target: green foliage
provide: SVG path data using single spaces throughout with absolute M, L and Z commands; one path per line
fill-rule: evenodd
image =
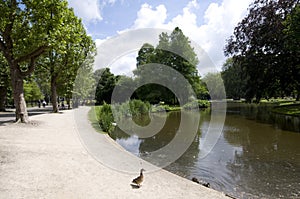
M 34 72 L 40 86 L 45 94 L 49 94 L 49 88 L 45 83 L 51 83 L 52 99 L 56 100 L 56 91 L 61 95 L 71 95 L 73 84 L 75 78 L 79 67 L 90 54 L 93 58 L 94 47 L 92 39 L 86 33 L 80 19 L 75 16 L 73 10 L 68 8 L 68 2 L 65 0 L 48 0 L 38 1 L 13 0 L 9 1 L 0 1 L 0 50 L 9 64 L 11 72 L 12 85 L 16 107 L 17 120 L 21 117 L 21 121 L 28 121 L 25 102 L 22 97 L 23 91 L 23 85 L 19 83 Z M 42 75 L 38 72 L 43 70 Z
M 100 107 L 98 106 L 92 106 L 88 113 L 88 118 L 91 123 L 92 127 L 98 132 L 101 133 L 105 133 L 101 128 L 99 122 L 98 116 L 99 116 Z
M 74 97 L 78 99 L 88 99 L 92 100 L 95 93 L 95 80 L 93 77 L 93 69 L 92 65 L 87 65 L 83 64 L 78 70 L 75 82 L 74 81 L 73 97 L 74 99 Z
M 0 111 L 4 111 L 5 110 L 5 106 L 7 102 L 7 95 L 9 91 L 11 91 L 10 79 L 9 74 L 9 67 L 7 62 L 3 56 L 2 57 L 2 53 L 0 53 Z
M 134 99 L 120 104 L 115 104 L 114 107 L 116 115 L 117 118 L 118 116 L 118 119 L 121 119 L 121 117 L 126 116 L 138 116 L 146 114 L 148 114 L 151 108 L 151 106 L 149 102 L 142 102 L 144 101 Z
M 181 107 L 179 106 L 175 106 L 165 105 L 159 104 L 161 105 L 153 105 L 151 108 L 151 112 L 160 112 L 167 111 L 165 112 L 176 111 L 180 111 L 181 109 Z
M 226 96 L 224 86 L 224 84 L 220 73 L 207 73 L 203 79 L 204 81 L 208 86 L 208 89 L 210 97 L 210 98 L 214 100 L 218 99 L 218 100 L 222 99 Z
M 296 6 L 299 4 L 297 0 L 285 0 L 279 1 L 259 0 L 255 0 L 249 9 L 249 13 L 238 25 L 234 31 L 234 35 L 229 39 L 225 49 L 225 54 L 232 56 L 234 63 L 240 66 L 246 78 L 245 96 L 248 102 L 255 98 L 259 102 L 261 98 L 268 98 L 286 95 L 292 95 L 295 89 L 298 94 L 300 91 L 299 81 L 300 69 L 299 64 L 299 41 L 292 39 L 288 39 L 293 37 L 293 29 L 299 34 L 297 27 L 299 28 L 299 21 L 297 17 L 297 10 Z M 295 24 L 291 19 L 295 18 Z
M 45 98 L 44 97 L 40 89 L 35 81 L 25 81 L 24 84 L 24 88 L 25 100 L 28 101 L 32 101 L 30 102 L 38 100 Z
M 286 37 L 285 41 L 285 45 L 286 49 L 291 53 L 290 61 L 292 65 L 293 63 L 293 67 L 291 67 L 290 80 L 291 82 L 290 87 L 291 85 L 290 90 L 295 91 L 294 93 L 297 95 L 297 101 L 299 101 L 300 99 L 300 49 L 299 45 L 300 41 L 300 7 L 299 2 L 294 9 L 292 11 L 287 17 L 285 21 L 283 23 L 286 27 L 283 31 Z
M 118 86 L 118 89 L 115 90 L 115 95 L 117 99 L 114 99 L 114 103 L 123 103 L 130 100 L 130 97 L 126 95 L 123 94 L 126 93 L 131 93 L 133 88 L 135 87 L 135 85 L 136 81 L 130 77 L 124 76 L 117 76 L 116 79 L 116 86 Z M 135 92 L 131 97 L 134 98 L 136 98 Z
M 57 95 L 65 97 L 68 99 L 74 97 L 76 101 L 89 97 L 93 87 L 92 66 L 96 52 L 95 44 L 90 36 L 88 36 L 80 19 L 76 17 L 72 9 L 66 8 L 60 13 L 60 22 L 64 24 L 61 28 L 59 33 L 50 31 L 49 34 L 59 36 L 59 40 L 53 40 L 48 52 L 39 60 L 36 72 L 36 77 L 37 75 L 39 84 L 48 95 L 51 91 L 51 96 L 53 107 L 53 111 L 57 113 L 57 108 L 56 103 Z M 46 81 L 50 87 L 44 86 Z M 51 15 L 56 15 L 52 11 Z M 77 83 L 74 82 L 77 77 Z
M 221 74 L 221 76 L 223 80 L 226 92 L 226 98 L 239 99 L 244 98 L 245 96 L 245 88 L 247 76 L 246 78 L 245 75 L 242 70 L 241 65 L 234 63 L 233 58 L 228 58 L 230 59 L 227 59 L 223 66 Z
M 209 107 L 210 104 L 209 101 L 205 100 L 197 100 L 190 102 L 184 105 L 183 108 L 187 110 L 189 110 L 197 108 L 205 108 Z
M 114 115 L 112 114 L 112 110 L 111 105 L 104 103 L 99 109 L 96 105 L 95 110 L 100 126 L 102 130 L 109 133 L 113 131 L 114 127 L 112 123 L 115 121 L 122 121 L 123 117 L 129 116 L 135 118 L 148 114 L 151 106 L 148 102 L 144 102 L 140 100 L 132 100 L 121 104 L 115 104 L 114 107 Z M 116 117 L 116 120 L 114 120 L 114 117 Z
M 111 73 L 109 68 L 104 68 L 96 71 L 95 71 L 94 75 L 95 77 L 97 73 L 97 77 L 94 78 L 96 79 L 100 79 L 95 83 L 97 84 L 95 96 L 96 104 L 98 105 L 104 103 L 111 103 L 111 96 L 114 88 L 118 79 L 118 77 L 114 76 L 115 75 Z
M 158 74 L 148 69 L 146 64 L 157 63 L 157 65 L 155 65 L 158 69 L 164 65 L 171 67 L 183 75 L 185 79 L 187 79 L 196 93 L 197 97 L 200 98 L 208 93 L 204 85 L 201 81 L 196 66 L 199 62 L 194 50 L 191 46 L 189 40 L 177 26 L 170 35 L 163 33 L 159 36 L 159 43 L 155 48 L 150 44 L 144 44 L 138 52 L 137 63 L 137 68 L 134 72 L 137 81 L 142 82 L 147 76 L 147 79 L 160 80 L 171 78 L 166 74 L 162 73 Z M 148 84 L 137 90 L 135 93 L 138 98 L 151 103 L 157 103 L 162 100 L 168 104 L 178 104 L 178 101 L 174 94 L 167 88 L 156 84 Z M 182 88 L 177 89 L 182 91 L 184 96 L 189 95 L 191 91 L 186 88 L 185 89 L 183 84 L 177 84 L 174 78 L 174 82 L 178 87 L 182 86 Z
M 136 116 L 146 114 L 148 114 L 151 106 L 149 102 L 144 102 L 140 100 L 130 100 L 129 103 L 130 109 L 132 116 Z
M 285 115 L 298 116 L 300 116 L 300 104 L 287 104 L 289 105 L 284 105 L 278 106 L 274 108 L 273 108 L 272 112 Z
M 111 106 L 108 104 L 104 103 L 100 108 L 97 115 L 98 115 L 99 124 L 101 128 L 104 132 L 111 133 L 113 131 L 114 127 L 112 123 L 114 122 L 113 114 L 112 113 Z

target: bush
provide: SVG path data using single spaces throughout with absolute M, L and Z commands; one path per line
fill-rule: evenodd
M 190 102 L 184 105 L 183 108 L 188 110 L 198 108 L 206 108 L 210 105 L 209 102 L 210 101 L 204 100 L 196 100 L 191 102 Z
M 112 123 L 114 122 L 113 114 L 112 113 L 111 106 L 108 104 L 104 103 L 102 107 L 100 107 L 98 114 L 99 114 L 98 116 L 99 124 L 102 130 L 106 132 L 111 133 L 113 131 L 114 127 Z
M 141 115 L 148 114 L 151 106 L 149 102 L 144 102 L 140 100 L 132 100 L 129 102 L 130 108 L 130 109 L 132 116 L 136 116 Z
M 180 106 L 176 106 L 162 105 L 155 105 L 153 106 L 152 107 L 151 112 L 158 112 L 167 111 L 165 112 L 174 111 L 180 111 L 181 109 L 181 107 Z

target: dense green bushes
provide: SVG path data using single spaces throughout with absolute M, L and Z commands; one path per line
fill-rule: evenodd
M 119 121 L 124 117 L 130 117 L 128 116 L 136 117 L 148 114 L 151 107 L 150 103 L 148 102 L 144 102 L 140 100 L 132 100 L 130 101 L 122 104 L 118 104 L 114 105 L 113 110 L 114 108 L 114 114 L 113 116 L 111 105 L 104 103 L 102 107 L 101 105 L 100 108 L 95 109 L 99 124 L 102 130 L 109 133 L 113 131 L 114 127 L 113 123 L 115 122 L 114 118 L 114 116 L 117 121 L 119 120 Z
M 108 104 L 104 103 L 99 109 L 95 109 L 99 123 L 100 126 L 102 130 L 109 133 L 113 131 L 114 127 L 112 123 L 114 122 L 114 118 L 112 113 L 111 106 Z
M 205 100 L 197 100 L 190 102 L 184 105 L 183 108 L 187 110 L 198 108 L 205 108 L 209 107 L 210 103 L 209 105 L 209 101 Z
M 102 130 L 109 133 L 113 131 L 114 127 L 113 123 L 117 121 L 122 121 L 123 118 L 128 117 L 132 117 L 135 122 L 141 125 L 145 124 L 149 122 L 149 118 L 148 112 L 173 111 L 177 111 L 182 108 L 178 106 L 173 107 L 173 106 L 166 105 L 160 104 L 162 105 L 151 106 L 149 102 L 144 102 L 140 100 L 132 100 L 121 104 L 117 104 L 113 105 L 113 111 L 111 105 L 105 103 L 101 106 L 95 107 L 95 110 L 99 124 Z M 209 102 L 206 100 L 196 100 L 186 104 L 182 107 L 187 110 L 198 108 L 206 108 L 209 106 Z M 143 121 L 139 121 L 140 118 L 143 118 Z M 147 115 L 148 117 L 143 117 Z
M 151 107 L 150 103 L 148 102 L 144 102 L 140 100 L 132 100 L 129 102 L 130 108 L 130 109 L 132 116 L 137 116 L 145 114 L 148 114 Z

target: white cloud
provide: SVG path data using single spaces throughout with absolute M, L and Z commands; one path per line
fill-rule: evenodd
M 127 54 L 126 54 L 119 58 L 115 60 L 116 61 L 112 63 L 110 67 L 111 68 L 111 72 L 115 74 L 130 76 L 133 76 L 132 70 L 136 69 L 136 58 L 138 54 L 137 52 L 132 52 Z
M 151 28 L 159 26 L 164 23 L 167 17 L 167 11 L 164 5 L 160 5 L 158 6 L 154 9 L 152 9 L 152 6 L 151 6 L 146 3 L 144 4 L 143 4 L 137 14 L 137 18 L 134 23 L 133 28 L 137 29 L 138 28 Z
M 197 25 L 197 16 L 194 12 L 200 6 L 196 0 L 192 0 L 183 9 L 182 14 L 176 16 L 167 23 L 165 22 L 167 14 L 167 11 L 164 5 L 160 5 L 154 9 L 147 4 L 142 6 L 138 13 L 134 26 L 131 28 L 143 28 L 147 27 L 158 28 L 163 28 L 173 30 L 176 26 L 180 27 L 187 36 L 201 46 L 208 54 L 218 69 L 220 69 L 225 60 L 223 50 L 226 41 L 233 32 L 234 28 L 237 24 L 246 14 L 248 6 L 254 0 L 223 0 L 222 4 L 211 3 L 205 13 L 204 20 L 204 24 L 200 25 Z
M 222 4 L 211 3 L 207 9 L 204 16 L 204 23 L 200 25 L 197 24 L 198 21 L 196 13 L 199 6 L 197 0 L 192 0 L 183 8 L 182 13 L 173 18 L 168 22 L 166 21 L 168 13 L 166 7 L 162 4 L 154 8 L 148 4 L 143 4 L 137 13 L 137 17 L 132 27 L 128 29 L 119 31 L 118 34 L 122 35 L 132 29 L 147 28 L 160 28 L 169 30 L 173 30 L 177 26 L 181 28 L 186 36 L 187 36 L 206 52 L 201 51 L 200 63 L 210 68 L 213 62 L 218 70 L 220 70 L 225 59 L 223 51 L 226 41 L 233 32 L 234 28 L 237 24 L 244 17 L 247 12 L 248 5 L 254 0 L 223 0 Z M 135 66 L 135 57 L 131 55 L 126 58 L 124 56 L 120 62 L 119 68 L 116 61 L 114 72 L 117 74 L 130 74 L 130 72 Z M 203 58 L 207 53 L 212 62 L 207 58 Z M 201 71 L 201 68 L 198 68 L 201 74 L 205 73 L 207 71 Z
M 225 58 L 223 54 L 223 50 L 226 43 L 226 41 L 233 32 L 234 28 L 237 24 L 245 15 L 248 7 L 252 0 L 245 0 L 241 1 L 235 0 L 224 0 L 221 5 L 216 5 L 218 4 L 213 3 L 209 6 L 205 13 L 204 20 L 205 18 L 205 24 L 197 28 L 196 32 L 200 33 L 201 37 L 194 35 L 197 41 L 208 53 L 219 69 L 224 62 Z
M 70 7 L 74 8 L 74 10 L 78 17 L 82 18 L 84 23 L 88 24 L 88 23 L 97 21 L 101 21 L 103 19 L 101 15 L 100 6 L 98 0 L 83 0 L 85 1 L 79 0 L 68 0 L 69 4 Z

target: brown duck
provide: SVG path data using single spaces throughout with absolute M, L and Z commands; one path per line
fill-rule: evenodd
M 142 182 L 143 182 L 144 179 L 143 172 L 144 171 L 146 170 L 142 169 L 140 171 L 140 175 L 136 178 L 132 180 L 132 183 L 136 184 L 139 188 L 140 187 Z

